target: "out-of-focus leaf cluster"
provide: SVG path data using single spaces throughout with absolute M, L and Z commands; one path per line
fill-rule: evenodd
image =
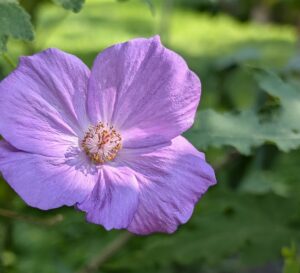
M 33 27 L 30 16 L 26 10 L 17 0 L 0 0 L 0 54 L 6 50 L 6 45 L 9 38 L 13 38 L 26 41 L 32 41 L 34 38 L 34 32 Z M 57 4 L 62 6 L 63 8 L 77 12 L 83 7 L 84 0 L 52 0 Z M 37 7 L 39 4 L 33 0 L 23 0 L 22 3 L 25 7 L 32 6 L 30 3 L 31 2 L 35 3 Z M 43 4 L 43 0 L 39 1 Z M 33 11 L 34 8 L 29 11 Z
M 34 36 L 33 30 L 32 26 L 30 22 L 30 17 L 23 8 L 19 5 L 17 1 L 11 0 L 0 0 L 0 53 L 6 50 L 6 44 L 9 37 L 29 41 L 33 40 Z

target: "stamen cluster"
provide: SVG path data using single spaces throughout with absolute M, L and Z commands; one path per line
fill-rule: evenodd
M 94 163 L 98 164 L 102 164 L 108 161 L 112 161 L 116 156 L 118 152 L 122 146 L 122 139 L 120 134 L 115 130 L 113 126 L 100 122 L 95 126 L 90 126 L 81 143 L 82 147 L 86 153 Z

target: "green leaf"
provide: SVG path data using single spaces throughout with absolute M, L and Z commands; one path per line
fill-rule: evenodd
M 270 114 L 272 118 L 266 121 L 262 121 L 262 119 L 254 109 L 241 112 L 237 114 L 229 113 L 218 113 L 212 110 L 200 111 L 194 127 L 185 135 L 190 139 L 193 144 L 202 149 L 204 149 L 210 146 L 220 147 L 228 145 L 234 147 L 242 153 L 247 155 L 251 153 L 252 148 L 257 147 L 265 143 L 273 143 L 281 150 L 286 152 L 300 147 L 300 124 L 299 120 L 300 112 L 300 92 L 290 84 L 283 82 L 277 75 L 264 71 L 257 74 L 257 79 L 261 88 L 271 96 L 279 99 L 280 105 L 279 111 Z
M 274 193 L 280 196 L 287 197 L 289 192 L 289 188 L 287 184 L 278 177 L 278 175 L 270 171 L 259 171 L 255 169 L 250 172 L 250 174 L 246 176 L 239 187 L 240 192 L 256 194 L 259 195 L 269 193 Z
M 74 12 L 79 12 L 82 8 L 85 0 L 53 0 L 55 3 L 60 5 L 64 8 L 68 10 L 72 10 Z
M 300 124 L 299 120 L 300 112 L 300 91 L 295 87 L 291 84 L 285 82 L 275 74 L 270 72 L 265 71 L 261 71 L 256 77 L 262 90 L 266 92 L 271 96 L 276 97 L 280 100 L 281 104 L 281 111 L 279 116 L 278 116 L 276 124 L 283 128 L 287 130 L 294 130 L 295 132 L 300 131 Z
M 6 51 L 6 45 L 8 37 L 12 37 L 18 39 L 29 41 L 33 40 L 34 36 L 33 29 L 32 25 L 30 21 L 30 17 L 26 11 L 14 0 L 0 0 L 0 52 Z
M 265 142 L 265 137 L 261 133 L 256 131 L 260 125 L 256 114 L 251 111 L 246 111 L 239 114 L 225 113 L 218 113 L 213 110 L 205 110 L 198 113 L 198 118 L 192 130 L 191 130 L 186 134 L 193 144 L 202 149 L 209 147 L 207 146 L 221 147 L 227 145 L 232 146 L 244 154 L 250 154 L 251 150 L 251 147 L 260 145 Z
M 296 55 L 298 56 L 293 56 L 288 63 L 284 69 L 285 72 L 288 73 L 295 72 L 299 72 L 300 70 L 300 55 Z

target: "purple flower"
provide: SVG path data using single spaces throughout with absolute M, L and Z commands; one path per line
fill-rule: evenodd
M 157 36 L 149 39 L 137 39 L 110 47 L 98 55 L 91 71 L 76 57 L 56 49 L 49 49 L 30 57 L 22 57 L 17 69 L 0 83 L 0 133 L 6 139 L 0 142 L 0 169 L 4 177 L 11 186 L 24 200 L 28 205 L 44 210 L 56 208 L 64 205 L 75 206 L 86 213 L 88 221 L 102 225 L 107 229 L 125 229 L 138 234 L 148 234 L 154 232 L 174 232 L 180 224 L 187 222 L 191 216 L 195 204 L 211 185 L 216 183 L 214 171 L 205 160 L 204 154 L 198 151 L 180 134 L 192 126 L 200 96 L 200 82 L 197 76 L 189 70 L 184 60 L 175 53 L 164 47 Z

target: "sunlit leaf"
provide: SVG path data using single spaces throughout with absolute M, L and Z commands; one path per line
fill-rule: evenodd
M 298 257 L 297 256 L 297 250 L 295 244 L 294 245 L 293 243 L 291 247 L 283 247 L 282 250 L 282 255 L 284 258 L 284 264 L 283 273 L 299 273 L 300 271 L 300 262 Z

